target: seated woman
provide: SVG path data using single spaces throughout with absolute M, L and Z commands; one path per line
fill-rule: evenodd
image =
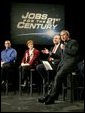
M 33 40 L 28 40 L 26 44 L 28 48 L 28 50 L 26 50 L 24 56 L 23 56 L 21 64 L 19 68 L 20 70 L 19 69 L 20 73 L 22 70 L 22 81 L 24 82 L 23 86 L 26 86 L 27 80 L 28 82 L 29 76 L 28 77 L 30 68 L 34 68 L 38 63 L 39 54 L 39 50 L 38 50 L 34 48 L 34 44 Z

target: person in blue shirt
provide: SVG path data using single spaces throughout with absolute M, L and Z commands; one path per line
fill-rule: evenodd
M 2 85 L 7 78 L 8 80 L 9 72 L 10 70 L 11 72 L 12 67 L 15 65 L 17 57 L 17 51 L 13 48 L 11 46 L 11 42 L 8 40 L 6 40 L 4 44 L 5 48 L 5 49 L 1 51 L 1 75 Z

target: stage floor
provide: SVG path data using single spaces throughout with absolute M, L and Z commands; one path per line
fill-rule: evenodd
M 21 96 L 19 94 L 15 94 L 15 96 L 12 92 L 7 95 L 9 96 L 3 95 L 1 93 L 1 112 L 84 112 L 84 101 L 77 101 L 73 103 L 71 103 L 68 101 L 63 101 L 61 98 L 59 101 L 55 101 L 55 104 L 47 105 L 43 105 L 45 104 L 39 103 L 37 100 L 39 96 L 40 98 L 40 95 L 36 93 L 31 96 L 28 94 L 26 94 L 26 93 Z

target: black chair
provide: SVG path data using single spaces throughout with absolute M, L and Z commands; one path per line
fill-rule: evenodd
M 17 67 L 15 62 L 12 68 L 11 66 L 11 69 L 7 70 L 9 71 L 7 76 L 9 76 L 5 78 L 7 79 L 5 80 L 3 85 L 2 83 L 2 89 L 7 96 L 8 94 L 8 92 L 13 90 L 15 95 L 16 93 L 16 87 L 17 89 L 16 83 L 17 71 Z M 10 89 L 12 90 L 9 90 Z
M 36 69 L 34 68 L 30 68 L 29 71 L 30 71 L 30 75 L 28 75 L 29 79 L 29 80 L 26 86 L 27 89 L 27 93 L 30 92 L 30 96 L 34 95 L 33 94 L 33 89 L 38 89 L 39 91 L 39 87 L 37 83 L 33 83 L 33 77 L 36 76 L 35 71 L 36 73 Z M 23 88 L 22 81 L 22 67 L 20 71 L 19 69 L 19 95 L 22 95 L 22 91 L 23 93 L 22 88 Z M 35 74 L 35 75 L 34 76 L 34 74 Z
M 73 72 L 72 72 L 67 76 L 67 80 L 65 85 L 63 82 L 62 86 L 62 90 L 63 100 L 65 101 L 67 96 L 69 95 L 70 97 L 70 102 L 72 103 L 76 100 L 80 100 L 82 91 L 84 90 L 84 86 L 80 86 L 79 83 L 79 78 L 77 77 L 79 77 L 77 72 L 75 71 Z M 68 95 L 68 91 L 70 91 L 69 93 Z M 80 93 L 80 91 L 81 91 L 81 92 Z

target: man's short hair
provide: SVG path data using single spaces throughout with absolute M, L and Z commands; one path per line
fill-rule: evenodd
M 62 32 L 66 33 L 69 37 L 70 35 L 70 34 L 68 30 L 63 30 L 60 32 Z

